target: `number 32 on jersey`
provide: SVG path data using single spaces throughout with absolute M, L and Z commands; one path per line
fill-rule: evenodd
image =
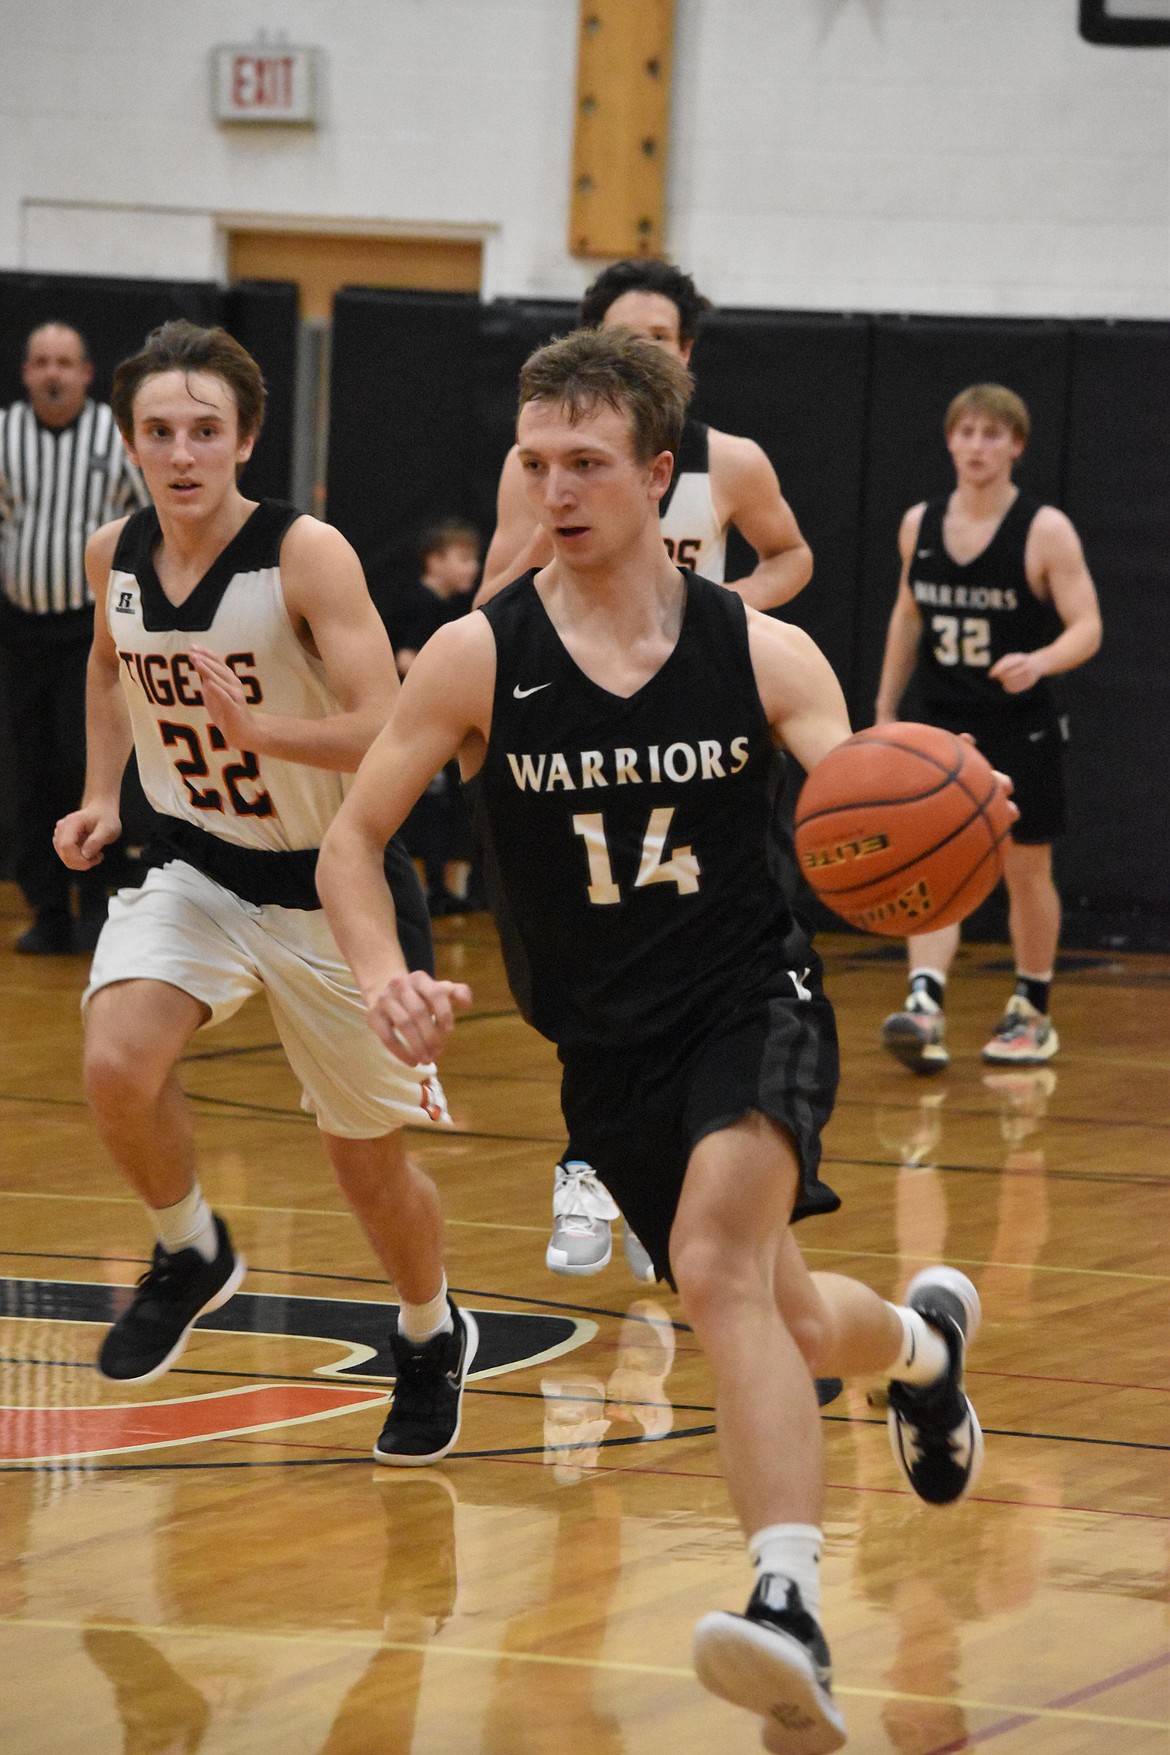
M 675 806 L 655 808 L 651 813 L 643 842 L 639 868 L 633 887 L 638 888 L 660 883 L 675 883 L 680 894 L 692 894 L 698 892 L 700 874 L 698 861 L 690 846 L 676 848 L 669 858 L 663 857 Z M 574 814 L 572 821 L 574 832 L 584 839 L 589 872 L 588 897 L 593 905 L 611 905 L 621 902 L 621 892 L 614 878 L 602 813 Z

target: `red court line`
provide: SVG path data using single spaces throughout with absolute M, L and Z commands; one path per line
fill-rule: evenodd
M 966 1735 L 960 1740 L 952 1740 L 927 1752 L 926 1755 L 954 1755 L 1034 1722 L 1043 1712 L 1064 1710 L 1170 1665 L 1170 1652 L 1166 1652 L 1046 1703 L 1034 1713 L 1023 1711 L 1008 1716 L 971 1735 Z
M 15 1461 L 50 1461 L 123 1453 L 230 1437 L 256 1430 L 312 1419 L 386 1401 L 385 1393 L 362 1388 L 312 1384 L 262 1384 L 197 1396 L 134 1404 L 102 1404 L 73 1407 L 0 1407 L 0 1457 Z

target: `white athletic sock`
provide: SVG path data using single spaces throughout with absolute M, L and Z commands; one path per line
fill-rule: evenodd
M 189 1194 L 180 1201 L 161 1209 L 148 1209 L 159 1241 L 167 1252 L 172 1254 L 184 1249 L 196 1248 L 207 1262 L 215 1260 L 218 1250 L 218 1241 L 212 1213 L 204 1198 L 200 1185 L 196 1179 Z
M 820 1617 L 820 1556 L 823 1538 L 820 1527 L 805 1524 L 783 1523 L 764 1527 L 749 1539 L 748 1547 L 757 1575 L 772 1574 L 788 1579 L 798 1586 L 804 1607 L 819 1623 Z
M 400 1300 L 398 1330 L 415 1346 L 421 1346 L 441 1332 L 453 1333 L 454 1323 L 449 1304 L 447 1279 L 444 1272 L 439 1291 L 430 1301 L 420 1304 L 411 1304 L 404 1299 Z
M 912 1384 L 924 1385 L 935 1382 L 948 1367 L 949 1355 L 943 1337 L 916 1311 L 904 1306 L 889 1305 L 903 1324 L 903 1346 L 898 1358 L 888 1371 L 888 1376 L 894 1380 Z

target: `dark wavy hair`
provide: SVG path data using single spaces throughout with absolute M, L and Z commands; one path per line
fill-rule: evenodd
M 580 307 L 580 323 L 585 328 L 598 328 L 611 305 L 627 292 L 636 291 L 659 294 L 674 303 L 679 313 L 679 337 L 683 345 L 696 339 L 703 314 L 712 308 L 710 303 L 697 289 L 692 278 L 674 265 L 655 259 L 623 259 L 604 269 L 586 290 Z
M 116 366 L 110 403 L 121 431 L 127 442 L 133 443 L 133 401 L 146 378 L 170 371 L 205 372 L 222 378 L 231 389 L 237 408 L 240 439 L 258 436 L 263 422 L 267 390 L 259 367 L 244 347 L 222 327 L 200 327 L 184 319 L 168 321 L 151 332 L 138 352 Z

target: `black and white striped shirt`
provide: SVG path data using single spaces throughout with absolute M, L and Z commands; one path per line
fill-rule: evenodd
M 148 500 L 144 483 L 127 456 L 110 406 L 87 400 L 77 420 L 58 430 L 39 421 L 29 403 L 19 402 L 0 412 L 0 588 L 10 604 L 29 615 L 50 616 L 82 610 L 93 601 L 85 578 L 84 551 L 88 538 L 100 525 L 128 512 Z

